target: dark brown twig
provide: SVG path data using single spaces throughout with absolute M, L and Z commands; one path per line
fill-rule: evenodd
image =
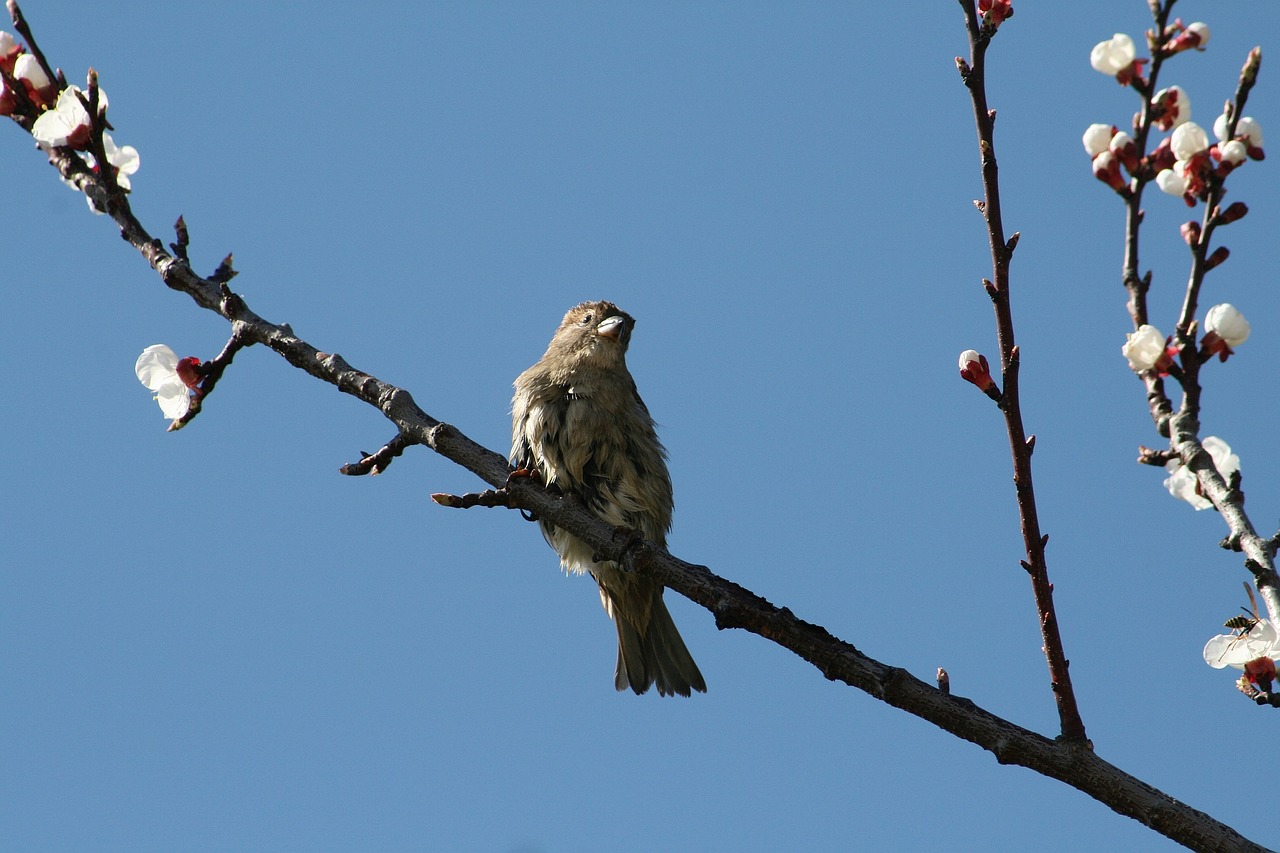
M 346 464 L 339 468 L 340 473 L 350 476 L 376 475 L 385 471 L 393 459 L 400 456 L 406 449 L 414 443 L 402 433 L 396 435 L 393 439 L 373 454 L 369 454 L 362 451 L 362 459 L 358 462 Z
M 6 5 L 15 29 L 23 38 L 28 52 L 32 54 L 50 81 L 60 82 L 61 75 L 50 66 L 43 52 L 38 45 L 27 21 L 16 0 L 7 0 Z
M 467 509 L 478 506 L 489 508 L 519 508 L 513 501 L 510 491 L 506 487 L 494 490 L 486 490 L 482 492 L 457 495 L 442 493 L 435 493 L 431 495 L 433 501 L 442 506 L 461 509 Z
M 174 225 L 175 233 L 175 242 L 170 243 L 170 247 L 174 253 L 175 257 L 184 262 L 189 262 L 188 251 L 190 243 L 189 232 L 184 217 L 180 215 Z
M 994 307 L 1004 382 L 1001 405 L 1012 455 L 1016 495 L 1026 556 L 1022 563 L 1030 575 L 1052 687 L 1059 716 L 1062 739 L 1082 747 L 1089 743 L 1076 701 L 1053 602 L 1053 586 L 1049 581 L 1045 552 L 1046 537 L 1040 530 L 1032 476 L 1032 444 L 1028 441 L 1020 410 L 1019 380 L 1020 352 L 1016 344 L 1010 299 L 1009 266 L 1020 234 L 1005 240 L 994 141 L 995 112 L 989 108 L 985 88 L 986 53 L 992 32 L 980 24 L 974 0 L 960 0 L 969 36 L 970 54 L 968 61 L 957 59 L 962 79 L 971 96 L 977 129 L 984 194 L 979 210 L 986 221 L 994 275 L 987 289 Z

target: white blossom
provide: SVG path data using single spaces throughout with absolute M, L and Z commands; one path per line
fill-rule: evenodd
M 24 81 L 36 90 L 42 90 L 53 86 L 53 82 L 32 54 L 25 53 L 18 56 L 14 66 L 13 76 L 17 79 Z
M 69 87 L 60 93 L 54 108 L 43 113 L 37 118 L 32 128 L 32 135 L 39 144 L 51 147 L 67 146 L 82 147 L 87 143 L 91 127 L 90 117 L 77 96 L 80 91 L 75 87 Z
M 132 187 L 128 176 L 136 173 L 140 165 L 140 157 L 136 149 L 132 146 L 117 146 L 109 133 L 103 132 L 103 139 L 104 148 L 108 161 L 117 171 L 116 176 L 118 185 L 122 188 L 127 190 Z M 91 168 L 96 166 L 96 161 L 92 154 L 86 152 L 84 156 L 87 163 Z
M 1208 149 L 1209 143 L 1208 136 L 1202 128 L 1194 122 L 1186 121 L 1175 128 L 1170 139 L 1171 149 L 1178 160 L 1189 160 L 1197 154 Z
M 1235 347 L 1243 343 L 1248 338 L 1251 331 L 1251 326 L 1241 312 L 1229 303 L 1223 303 L 1211 307 L 1206 314 L 1204 327 L 1206 332 L 1213 332 L 1230 347 Z
M 1186 27 L 1185 33 L 1194 34 L 1198 40 L 1198 47 L 1202 47 L 1209 42 L 1211 35 L 1211 31 L 1208 25 L 1203 22 L 1194 22 Z
M 1239 140 L 1232 140 L 1219 145 L 1219 152 L 1223 161 L 1237 167 L 1247 158 L 1247 146 Z
M 1083 135 L 1082 140 L 1085 149 L 1090 157 L 1094 157 L 1108 149 L 1114 132 L 1112 125 L 1100 123 L 1090 124 Z
M 1194 474 L 1178 459 L 1171 459 L 1165 466 L 1170 475 L 1163 483 L 1173 497 L 1189 502 L 1197 511 L 1210 508 L 1213 504 L 1196 490 L 1198 482 Z M 1202 446 L 1210 455 L 1219 474 L 1225 479 L 1229 479 L 1232 474 L 1239 471 L 1240 463 L 1239 457 L 1233 453 L 1225 441 L 1215 436 L 1208 436 L 1201 441 Z
M 1237 137 L 1242 137 L 1246 138 L 1251 146 L 1259 148 L 1263 147 L 1263 133 L 1260 125 L 1256 120 L 1248 116 L 1241 118 L 1237 124 L 1236 133 Z
M 1122 354 L 1128 359 L 1130 368 L 1136 372 L 1141 372 L 1152 369 L 1165 353 L 1166 338 L 1156 327 L 1149 325 L 1142 325 L 1136 331 L 1127 334 L 1126 342 L 1122 347 Z
M 1153 103 L 1159 104 L 1167 101 L 1171 108 L 1170 112 L 1159 119 L 1156 123 L 1162 129 L 1166 130 L 1176 127 L 1189 120 L 1191 116 L 1191 103 L 1185 90 L 1176 85 L 1168 87 L 1157 92 L 1153 99 Z
M 154 397 L 166 418 L 179 419 L 186 415 L 190 407 L 190 390 L 177 373 L 179 359 L 171 348 L 163 344 L 148 346 L 136 361 L 135 371 L 141 383 L 154 392 Z
M 1136 52 L 1133 40 L 1127 34 L 1117 33 L 1110 39 L 1094 46 L 1090 55 L 1090 61 L 1093 68 L 1102 73 L 1114 76 L 1128 68 L 1132 65 L 1136 57 Z
M 1268 620 L 1260 619 L 1245 635 L 1227 634 L 1214 636 L 1206 644 L 1203 651 L 1204 661 L 1213 668 L 1222 668 L 1229 666 L 1243 670 L 1246 663 L 1261 657 L 1267 657 L 1280 661 L 1280 634 Z
M 1156 183 L 1161 190 L 1171 195 L 1181 197 L 1186 193 L 1188 184 L 1181 167 L 1185 164 L 1176 163 L 1174 169 L 1166 169 L 1157 174 Z

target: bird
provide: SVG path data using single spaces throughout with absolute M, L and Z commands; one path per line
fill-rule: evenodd
M 512 407 L 512 447 L 509 459 L 515 468 L 538 473 L 549 490 L 576 497 L 592 514 L 615 527 L 626 528 L 664 548 L 674 509 L 672 484 L 654 422 L 624 361 L 635 320 L 608 300 L 575 305 L 564 316 L 544 355 L 515 380 Z M 601 603 L 616 626 L 619 641 L 614 687 L 642 694 L 655 684 L 659 694 L 689 696 L 691 691 L 706 692 L 706 684 L 663 601 L 663 585 L 623 569 L 614 561 L 594 560 L 593 549 L 573 535 L 540 518 L 542 534 L 557 553 L 566 573 L 589 573 L 598 584 Z

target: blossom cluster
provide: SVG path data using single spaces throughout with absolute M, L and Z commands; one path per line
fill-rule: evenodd
M 35 113 L 31 133 L 36 142 L 45 149 L 70 148 L 80 152 L 88 167 L 95 172 L 101 171 L 96 158 L 89 150 L 93 141 L 94 121 L 87 108 L 89 96 L 77 86 L 69 86 L 60 91 L 36 57 L 30 53 L 8 32 L 0 31 L 0 110 L 0 115 L 11 115 L 24 109 L 27 103 Z M 118 146 L 109 133 L 102 132 L 102 150 L 119 186 L 126 191 L 131 188 L 130 178 L 139 168 L 140 160 L 137 150 L 131 146 Z M 97 107 L 100 120 L 104 117 L 109 103 L 105 92 L 100 87 L 97 91 Z M 21 86 L 21 96 L 11 83 Z
M 1151 127 L 1171 133 L 1147 154 L 1139 150 L 1133 136 L 1109 124 L 1095 123 L 1085 131 L 1082 142 L 1092 161 L 1093 174 L 1117 192 L 1127 195 L 1133 185 L 1121 173 L 1122 166 L 1131 178 L 1154 179 L 1161 191 L 1183 198 L 1189 207 L 1206 197 L 1213 178 L 1221 179 L 1248 159 L 1264 159 L 1262 126 L 1252 117 L 1240 117 L 1233 125 L 1226 114 L 1219 116 L 1212 127 L 1217 141 L 1212 144 L 1204 128 L 1191 120 L 1191 101 L 1180 86 L 1170 86 L 1149 97 L 1147 114 Z M 1142 68 L 1150 60 L 1137 58 L 1133 40 L 1126 34 L 1117 34 L 1093 47 L 1090 58 L 1093 69 L 1113 77 L 1123 85 L 1132 85 L 1145 96 L 1148 92 Z M 1172 36 L 1158 51 L 1162 57 L 1192 49 L 1203 50 L 1210 37 L 1210 28 L 1200 21 L 1186 26 L 1177 20 L 1171 27 Z M 1142 116 L 1135 116 L 1134 127 L 1139 128 Z
M 1205 335 L 1201 343 L 1201 359 L 1207 359 L 1216 355 L 1223 362 L 1234 353 L 1234 348 L 1245 342 L 1251 333 L 1251 325 L 1241 312 L 1229 303 L 1221 303 L 1211 307 L 1206 313 L 1203 326 Z M 1133 371 L 1139 374 L 1153 370 L 1160 376 L 1167 376 L 1174 358 L 1180 353 L 1180 347 L 1153 325 L 1145 324 L 1127 335 L 1121 351 Z

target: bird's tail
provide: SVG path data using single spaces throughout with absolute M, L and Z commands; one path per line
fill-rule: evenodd
M 663 601 L 663 586 L 650 580 L 618 572 L 621 578 L 611 577 L 601 584 L 601 598 L 606 610 L 614 620 L 618 633 L 619 645 L 614 687 L 620 691 L 629 689 L 640 695 L 656 682 L 659 695 L 690 695 L 691 691 L 706 692 L 706 684 Z M 616 588 L 619 580 L 625 591 Z

